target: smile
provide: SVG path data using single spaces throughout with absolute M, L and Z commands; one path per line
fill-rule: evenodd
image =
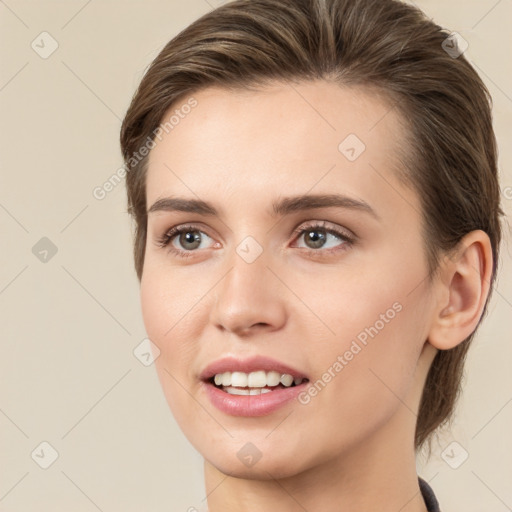
M 309 383 L 309 379 L 305 374 L 281 361 L 261 355 L 254 355 L 248 359 L 236 357 L 230 355 L 210 363 L 202 370 L 199 376 L 203 390 L 211 404 L 224 413 L 233 416 L 242 416 L 251 417 L 267 415 L 280 408 L 295 398 Z
M 258 370 L 250 373 L 238 372 L 240 371 L 231 372 L 217 373 L 211 380 L 216 387 L 227 393 L 234 395 L 258 395 L 272 392 L 276 390 L 300 385 L 305 379 L 301 377 L 294 377 L 290 374 L 271 371 Z

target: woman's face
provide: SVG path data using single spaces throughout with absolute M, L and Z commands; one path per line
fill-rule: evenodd
M 167 401 L 186 436 L 208 462 L 227 474 L 260 478 L 289 476 L 323 463 L 346 459 L 358 449 L 387 441 L 412 445 L 417 403 L 431 354 L 426 344 L 434 299 L 428 284 L 418 194 L 400 184 L 394 174 L 398 151 L 405 142 L 398 115 L 389 105 L 370 93 L 321 81 L 292 86 L 279 84 L 260 92 L 230 92 L 212 87 L 193 95 L 195 108 L 180 109 L 187 99 L 171 108 L 162 123 L 179 109 L 171 130 L 161 132 L 150 154 L 147 181 L 148 233 L 141 289 L 142 312 L 148 335 L 161 352 L 155 363 Z M 186 201 L 208 203 L 209 208 L 185 208 Z M 287 373 L 304 381 L 290 388 Z M 167 236 L 172 227 L 185 227 L 184 233 Z M 226 387 L 216 387 L 209 378 L 215 375 Z M 180 205 L 161 199 L 182 199 Z M 210 365 L 228 357 L 226 364 Z

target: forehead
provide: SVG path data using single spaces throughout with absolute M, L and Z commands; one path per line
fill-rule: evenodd
M 178 102 L 164 115 L 161 126 L 174 115 L 173 123 L 163 130 L 149 156 L 147 186 L 148 207 L 159 198 L 171 195 L 217 199 L 227 198 L 246 207 L 248 201 L 266 208 L 263 202 L 284 194 L 303 194 L 312 189 L 317 193 L 338 191 L 379 203 L 396 196 L 392 189 L 400 186 L 392 172 L 399 163 L 398 154 L 404 144 L 404 127 L 399 113 L 381 96 L 359 88 L 348 88 L 324 81 L 295 84 L 278 83 L 258 91 L 248 90 L 233 91 L 215 87 L 202 90 L 192 96 L 195 101 L 193 109 L 183 108 L 191 98 L 185 98 Z

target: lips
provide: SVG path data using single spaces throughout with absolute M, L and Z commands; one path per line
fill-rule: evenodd
M 247 359 L 240 359 L 231 356 L 220 359 L 213 362 L 205 367 L 200 374 L 199 378 L 203 381 L 210 381 L 216 374 L 220 374 L 228 372 L 242 372 L 247 374 L 261 370 L 268 372 L 275 371 L 284 374 L 288 374 L 295 378 L 300 378 L 309 380 L 307 376 L 302 372 L 292 367 L 277 360 L 263 356 L 253 356 Z
M 248 417 L 265 416 L 294 401 L 293 399 L 309 385 L 309 379 L 304 373 L 282 362 L 263 356 L 254 356 L 248 359 L 238 359 L 234 357 L 226 357 L 209 364 L 200 374 L 202 389 L 213 405 L 222 412 L 231 416 L 243 416 Z M 226 378 L 226 386 L 222 382 L 214 383 L 219 380 L 219 376 L 223 382 Z M 264 383 L 263 378 L 267 379 Z

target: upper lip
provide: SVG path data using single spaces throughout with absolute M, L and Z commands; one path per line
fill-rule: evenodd
M 308 378 L 303 373 L 277 360 L 264 356 L 259 355 L 244 359 L 231 356 L 225 357 L 212 362 L 203 369 L 200 374 L 200 379 L 204 381 L 211 379 L 214 375 L 229 372 L 241 371 L 239 372 L 249 373 L 260 370 L 269 371 L 276 371 L 285 374 L 289 374 L 294 377 Z

